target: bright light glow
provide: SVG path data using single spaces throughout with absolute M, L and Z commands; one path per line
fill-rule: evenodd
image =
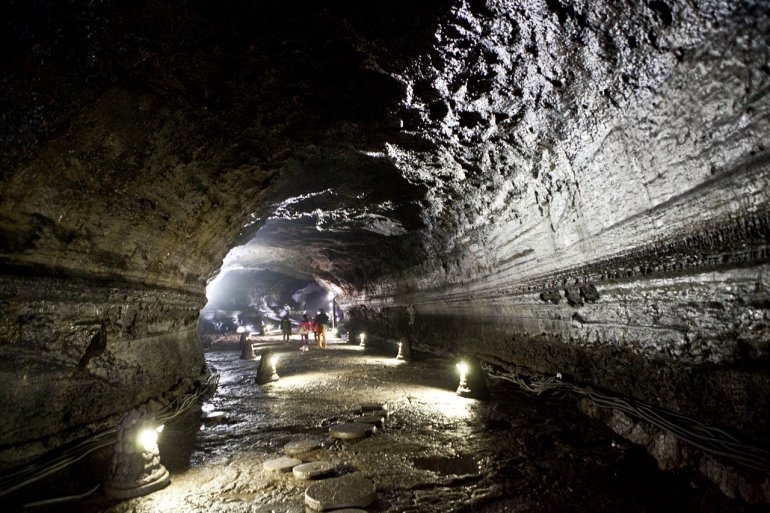
M 246 328 L 242 326 L 238 326 L 236 330 L 237 333 L 242 333 L 246 331 Z
M 158 450 L 157 446 L 158 432 L 156 429 L 150 428 L 143 428 L 138 435 L 138 442 L 145 451 L 153 451 L 153 452 Z
M 278 359 L 278 357 L 276 356 L 272 356 L 270 360 L 270 364 L 272 365 L 274 371 L 275 371 Z
M 157 433 L 162 433 L 164 429 L 164 425 L 162 424 L 158 426 L 155 429 Z
M 291 389 L 304 387 L 311 383 L 320 383 L 330 378 L 329 377 L 328 373 L 320 372 L 316 373 L 307 373 L 285 377 L 273 382 L 271 386 L 272 386 L 274 390 Z
M 467 379 L 466 379 L 469 368 L 468 364 L 462 360 L 456 365 L 458 370 L 460 374 L 458 387 L 456 391 L 457 394 L 463 396 L 467 396 L 471 391 L 468 386 Z
M 363 363 L 372 365 L 376 365 L 382 367 L 391 366 L 397 366 L 407 363 L 402 360 L 390 357 L 375 357 L 371 358 L 363 359 Z
M 363 333 L 361 333 L 360 336 L 360 340 L 363 345 L 365 338 L 365 334 Z
M 439 418 L 443 417 L 453 421 L 470 419 L 476 414 L 473 405 L 475 401 L 456 395 L 453 391 L 440 390 L 432 387 L 412 386 L 407 388 L 407 392 L 410 399 L 409 403 L 411 407 L 416 407 L 426 414 Z M 458 432 L 468 428 L 458 423 L 453 429 Z
M 334 300 L 335 296 L 335 294 L 331 292 L 329 292 L 327 297 L 330 302 Z

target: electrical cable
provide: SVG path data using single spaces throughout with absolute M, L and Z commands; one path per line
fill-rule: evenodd
M 94 494 L 101 485 L 99 484 L 87 491 L 81 494 L 61 497 L 28 503 L 23 506 L 24 509 L 38 508 L 38 507 L 64 503 L 67 502 L 80 500 Z
M 33 462 L 0 476 L 0 497 L 4 496 L 65 468 L 77 462 L 97 450 L 113 445 L 117 438 L 117 427 L 113 427 L 98 432 L 61 448 L 51 455 L 47 455 Z M 212 372 L 208 379 L 197 388 L 195 392 L 181 395 L 176 398 L 155 415 L 159 424 L 164 424 L 184 413 L 203 397 L 207 395 L 218 386 L 219 374 Z
M 567 391 L 586 396 L 597 406 L 607 409 L 614 409 L 643 420 L 707 452 L 727 458 L 743 466 L 764 472 L 770 472 L 770 452 L 762 448 L 743 442 L 735 436 L 720 428 L 704 424 L 696 420 L 632 398 L 617 396 L 602 392 L 588 386 L 583 386 L 564 381 L 559 377 L 549 377 L 540 375 L 528 376 L 502 371 L 492 363 L 481 361 L 481 368 L 492 378 L 508 381 L 520 386 L 527 392 L 538 395 L 550 391 Z

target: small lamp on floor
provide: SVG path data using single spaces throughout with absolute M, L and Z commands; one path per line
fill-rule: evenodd
M 470 395 L 471 391 L 468 385 L 467 376 L 469 368 L 467 363 L 463 361 L 456 364 L 459 374 L 459 384 L 457 389 L 456 394 L 460 396 L 466 397 Z
M 168 471 L 160 462 L 160 455 L 157 443 L 158 434 L 162 431 L 164 425 L 159 425 L 152 420 L 149 415 L 135 409 L 125 415 L 119 426 L 108 481 L 104 486 L 104 493 L 108 498 L 122 500 L 146 495 L 163 488 L 169 484 L 170 480 Z
M 266 351 L 261 355 L 259 365 L 257 371 L 256 383 L 261 384 L 265 384 L 270 382 L 279 380 L 279 376 L 277 373 L 277 366 L 278 356 L 272 352 Z

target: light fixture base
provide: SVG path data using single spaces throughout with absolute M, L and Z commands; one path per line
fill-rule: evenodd
M 456 391 L 457 396 L 467 397 L 471 396 L 471 389 L 469 388 L 468 387 L 466 383 L 461 383 L 458 387 Z
M 143 431 L 148 430 L 155 436 L 162 428 L 153 422 L 143 407 L 130 411 L 124 416 L 118 428 L 117 438 L 113 454 L 111 468 L 108 479 L 103 488 L 105 496 L 112 499 L 124 500 L 145 495 L 161 489 L 170 483 L 169 471 L 161 464 L 159 450 L 156 436 L 141 441 Z
M 104 485 L 103 492 L 105 496 L 111 499 L 122 500 L 143 496 L 159 490 L 167 486 L 170 482 L 170 476 L 168 471 L 162 464 L 158 464 L 158 467 L 155 472 L 149 475 L 143 475 L 141 479 L 129 482 L 111 482 Z

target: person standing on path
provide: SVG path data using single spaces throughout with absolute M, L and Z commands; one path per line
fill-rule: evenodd
M 312 329 L 312 324 L 307 315 L 308 314 L 304 314 L 302 320 L 299 324 L 300 342 L 300 351 L 309 351 L 309 334 Z
M 284 314 L 284 315 L 281 319 L 280 323 L 280 327 L 282 332 L 282 341 L 287 343 L 290 341 L 291 329 L 291 322 L 288 316 L 288 314 Z
M 329 321 L 328 317 L 325 313 L 324 310 L 320 310 L 316 316 L 314 320 L 317 330 L 317 339 L 319 348 L 325 349 L 327 346 L 326 329 L 326 325 Z

